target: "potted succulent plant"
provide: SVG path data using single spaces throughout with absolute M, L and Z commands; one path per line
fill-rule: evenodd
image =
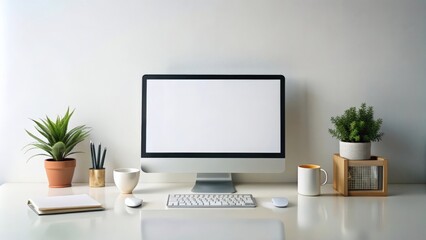
M 382 123 L 382 119 L 374 119 L 374 111 L 372 106 L 367 107 L 366 103 L 362 103 L 359 109 L 352 107 L 346 110 L 342 116 L 331 117 L 331 121 L 335 128 L 333 129 L 329 129 L 329 133 L 334 137 L 340 140 L 339 151 L 340 156 L 352 160 L 367 160 L 371 158 L 371 142 L 380 141 L 383 135 L 383 134 L 380 130 Z
M 76 164 L 76 160 L 73 158 L 69 158 L 69 156 L 78 152 L 73 151 L 74 147 L 85 139 L 89 135 L 89 131 L 86 126 L 82 125 L 69 130 L 68 127 L 69 121 L 74 112 L 74 110 L 70 112 L 69 107 L 63 117 L 57 116 L 56 121 L 46 116 L 46 119 L 41 119 L 38 121 L 31 119 L 35 124 L 35 129 L 41 136 L 39 137 L 29 131 L 25 130 L 35 141 L 27 145 L 28 151 L 36 149 L 40 150 L 44 153 L 35 154 L 28 159 L 41 155 L 49 157 L 45 161 L 45 168 L 49 183 L 49 187 L 55 188 L 62 187 L 70 187 Z

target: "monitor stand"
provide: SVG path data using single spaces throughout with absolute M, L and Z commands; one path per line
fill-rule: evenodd
M 196 182 L 193 188 L 192 187 L 192 192 L 199 193 L 234 193 L 237 191 L 236 190 L 232 181 L 232 177 L 231 173 L 197 173 Z

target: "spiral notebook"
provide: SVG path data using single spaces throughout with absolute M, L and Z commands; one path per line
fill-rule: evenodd
M 86 194 L 81 194 L 77 195 L 54 196 L 46 197 L 36 197 L 28 199 L 27 205 L 39 215 L 41 215 L 67 213 L 79 212 L 104 210 L 101 204 Z

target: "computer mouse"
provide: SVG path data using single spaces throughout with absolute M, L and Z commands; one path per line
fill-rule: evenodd
M 143 200 L 135 197 L 127 197 L 124 202 L 125 202 L 125 205 L 129 207 L 134 207 L 132 208 L 138 207 L 142 204 Z
M 274 197 L 273 199 L 272 197 L 272 202 L 275 207 L 277 207 L 282 208 L 287 207 L 288 203 L 288 199 L 284 197 Z

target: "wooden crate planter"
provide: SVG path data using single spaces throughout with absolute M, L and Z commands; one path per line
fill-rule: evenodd
M 340 156 L 339 154 L 333 154 L 333 188 L 344 196 L 387 196 L 387 179 L 388 165 L 387 160 L 382 157 L 372 156 L 370 160 L 349 160 Z

